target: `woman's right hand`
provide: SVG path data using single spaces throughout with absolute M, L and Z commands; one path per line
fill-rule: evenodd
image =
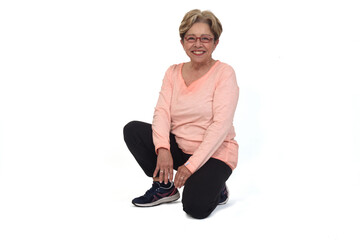
M 166 185 L 168 182 L 173 180 L 173 159 L 170 151 L 164 148 L 159 148 L 158 151 L 157 163 L 156 168 L 153 175 L 153 178 L 157 178 L 156 177 L 159 172 L 159 182 L 164 182 Z

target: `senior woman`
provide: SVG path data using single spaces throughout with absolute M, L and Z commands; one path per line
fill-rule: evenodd
M 215 15 L 209 11 L 192 10 L 184 16 L 179 29 L 182 46 L 189 58 L 189 62 L 173 65 L 166 71 L 155 110 L 152 124 L 135 121 L 128 123 L 124 128 L 124 139 L 129 149 L 147 176 L 153 177 L 153 185 L 144 195 L 134 199 L 132 203 L 137 206 L 144 207 L 153 206 L 174 201 L 180 198 L 180 194 L 177 189 L 184 186 L 182 200 L 184 211 L 192 217 L 200 219 L 208 217 L 219 204 L 225 204 L 228 200 L 228 190 L 225 184 L 237 164 L 238 152 L 238 145 L 234 139 L 235 135 L 233 124 L 233 119 L 238 99 L 239 91 L 234 70 L 231 66 L 212 58 L 212 54 L 219 42 L 219 38 L 222 32 L 222 25 Z M 173 169 L 177 170 L 174 178 Z

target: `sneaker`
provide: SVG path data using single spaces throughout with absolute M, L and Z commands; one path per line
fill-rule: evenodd
M 167 185 L 161 184 L 158 182 L 153 182 L 152 186 L 144 195 L 137 198 L 133 199 L 132 203 L 136 206 L 141 207 L 149 207 L 158 205 L 164 203 L 172 202 L 177 200 L 180 198 L 180 194 L 177 189 L 172 182 L 168 183 Z
M 229 192 L 227 187 L 225 183 L 223 190 L 221 191 L 220 200 L 218 204 L 219 205 L 223 205 L 227 203 L 229 199 Z

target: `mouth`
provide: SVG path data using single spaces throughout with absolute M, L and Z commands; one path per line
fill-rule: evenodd
M 190 51 L 196 56 L 201 56 L 205 54 L 205 51 L 199 50 L 193 50 L 195 51 Z

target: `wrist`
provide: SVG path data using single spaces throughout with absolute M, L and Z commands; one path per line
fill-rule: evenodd
M 164 153 L 169 152 L 169 150 L 165 148 L 161 148 L 163 147 L 159 148 L 157 152 L 159 153 L 157 154 L 161 154 Z

